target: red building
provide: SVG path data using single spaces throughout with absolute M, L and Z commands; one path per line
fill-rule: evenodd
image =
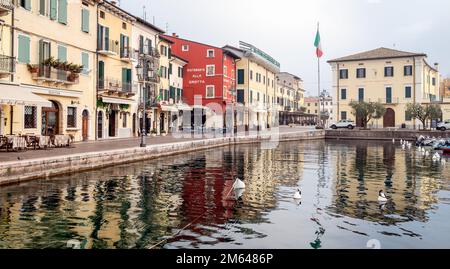
M 171 48 L 173 53 L 188 61 L 188 63 L 183 70 L 183 98 L 186 103 L 192 106 L 194 105 L 194 96 L 198 95 L 201 96 L 202 106 L 206 106 L 212 103 L 219 104 L 225 113 L 227 104 L 233 104 L 236 100 L 234 93 L 236 88 L 236 61 L 239 57 L 221 48 L 201 43 L 180 38 L 176 34 L 164 37 L 174 42 Z M 216 109 L 212 109 L 217 113 Z

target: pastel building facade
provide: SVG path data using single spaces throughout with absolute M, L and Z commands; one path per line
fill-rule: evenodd
M 96 135 L 99 140 L 105 139 L 124 138 L 131 137 L 136 135 L 135 120 L 133 123 L 133 109 L 136 104 L 137 83 L 133 79 L 133 63 L 136 59 L 136 55 L 134 50 L 131 45 L 132 31 L 136 18 L 122 9 L 112 2 L 102 1 L 98 7 L 97 40 L 96 38 L 97 46 L 97 112 Z
M 349 104 L 353 101 L 380 102 L 388 109 L 383 119 L 370 121 L 369 125 L 375 127 L 403 127 L 412 128 L 419 127 L 419 123 L 410 117 L 406 111 L 407 104 L 411 103 L 428 104 L 439 102 L 439 92 L 440 78 L 437 64 L 432 66 L 426 62 L 427 55 L 423 53 L 413 53 L 384 48 L 380 48 L 364 52 L 328 61 L 332 69 L 333 80 L 332 89 L 333 103 L 336 120 L 351 119 L 356 121 L 358 126 L 362 125 L 361 120 L 355 117 Z
M 0 60 L 0 135 L 12 134 L 12 125 L 10 121 L 11 117 L 10 111 L 12 107 L 19 103 L 23 104 L 23 99 L 21 103 L 12 93 L 11 89 L 15 89 L 17 87 L 13 87 L 16 64 L 15 53 L 12 47 L 13 34 L 14 32 L 13 27 L 12 14 L 15 7 L 13 1 L 0 1 L 0 26 L 2 30 L 1 32 Z
M 305 98 L 305 91 L 302 79 L 295 75 L 291 74 L 287 72 L 281 72 L 276 76 L 277 84 L 277 88 L 276 93 L 278 108 L 281 111 L 288 111 L 292 112 L 296 111 L 300 111 L 304 104 Z
M 136 70 L 139 65 L 141 69 L 141 73 L 133 72 L 133 81 L 139 82 L 138 87 L 137 94 L 134 99 L 135 103 L 132 107 L 133 115 L 133 134 L 140 133 L 143 123 L 142 119 L 145 114 L 145 133 L 149 134 L 153 128 L 153 124 L 155 121 L 154 111 L 159 93 L 160 74 L 159 73 L 161 56 L 158 49 L 159 37 L 164 31 L 140 18 L 136 18 L 136 22 L 133 24 L 132 35 L 132 45 L 136 53 L 136 59 L 133 63 L 133 70 Z M 143 110 L 143 102 L 145 102 L 145 113 Z
M 7 86 L 6 92 L 13 93 L 13 100 L 5 108 L 2 104 L 4 115 L 4 133 L 11 134 L 53 135 L 71 135 L 75 141 L 95 140 L 94 130 L 95 118 L 95 69 L 96 15 L 97 1 L 69 1 L 65 0 L 37 1 L 26 0 L 14 2 L 14 21 L 9 20 L 14 29 L 10 37 L 1 41 L 10 42 L 12 56 L 16 61 L 14 75 L 9 79 L 16 84 Z M 76 64 L 83 69 L 74 72 Z
M 243 125 L 246 130 L 264 130 L 278 124 L 277 93 L 276 95 L 277 84 L 276 77 L 280 70 L 280 64 L 271 56 L 252 45 L 244 42 L 240 42 L 240 47 L 238 48 L 228 45 L 223 48 L 238 56 L 240 59 L 237 63 L 237 92 L 236 90 L 237 103 L 244 107 L 244 113 L 242 121 L 238 121 L 238 125 Z
M 202 127 L 220 129 L 224 128 L 227 122 L 233 127 L 236 117 L 234 114 L 233 109 L 236 103 L 235 91 L 236 87 L 236 63 L 240 57 L 230 51 L 222 48 L 181 38 L 175 34 L 172 36 L 165 36 L 175 43 L 172 44 L 172 51 L 178 56 L 188 61 L 183 70 L 183 99 L 189 106 L 193 107 L 192 114 L 196 113 L 201 116 L 201 121 L 196 120 L 192 116 L 191 123 L 191 127 L 194 128 Z M 185 116 L 184 126 L 188 127 L 189 118 Z

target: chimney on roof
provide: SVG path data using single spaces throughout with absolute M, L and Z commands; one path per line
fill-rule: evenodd
M 434 63 L 434 66 L 437 71 L 439 71 L 439 63 Z
M 176 38 L 180 37 L 175 33 L 172 33 L 172 36 Z
M 111 4 L 116 6 L 117 5 L 117 1 L 115 0 L 111 0 L 110 2 Z

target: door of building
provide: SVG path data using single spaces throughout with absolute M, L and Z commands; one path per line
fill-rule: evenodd
M 97 138 L 99 139 L 103 138 L 103 113 L 101 110 L 98 114 L 97 127 Z
M 83 141 L 87 141 L 88 139 L 88 132 L 89 132 L 88 128 L 89 124 L 88 125 L 89 118 L 89 114 L 87 110 L 84 110 L 82 114 L 82 137 Z
M 41 134 L 45 136 L 49 136 L 58 134 L 59 132 L 59 108 L 55 101 L 51 101 L 52 105 L 52 107 L 43 107 L 42 110 L 42 125 Z
M 385 113 L 383 121 L 384 123 L 384 128 L 395 127 L 395 111 L 393 109 L 389 108 L 388 108 Z
M 115 137 L 116 135 L 116 112 L 115 110 L 111 110 L 109 114 L 109 134 L 108 132 L 109 137 Z

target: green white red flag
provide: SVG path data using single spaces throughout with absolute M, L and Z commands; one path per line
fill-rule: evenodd
M 317 30 L 314 46 L 316 47 L 316 54 L 318 58 L 321 58 L 323 55 L 323 53 L 321 45 L 321 40 L 319 28 Z

